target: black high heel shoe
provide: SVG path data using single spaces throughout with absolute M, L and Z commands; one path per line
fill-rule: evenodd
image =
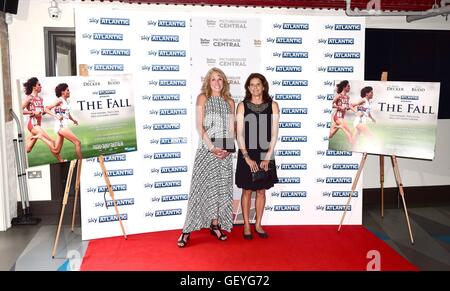
M 246 234 L 245 232 L 245 228 L 244 226 L 243 236 L 245 240 L 252 240 L 253 238 L 253 236 L 250 228 L 249 231 L 250 229 L 250 234 Z
M 185 247 L 187 244 L 190 237 L 190 233 L 182 233 L 182 236 L 181 237 L 177 242 L 178 247 Z
M 212 235 L 216 236 L 219 240 L 223 241 L 227 240 L 227 237 L 223 232 L 220 225 L 218 223 L 217 225 L 211 224 L 210 227 L 210 231 L 211 235 Z
M 264 239 L 267 238 L 268 238 L 268 234 L 265 232 L 258 232 L 256 228 L 255 227 L 255 232 L 257 233 L 259 237 Z

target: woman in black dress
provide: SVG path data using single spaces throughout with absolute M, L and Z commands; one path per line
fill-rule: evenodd
M 265 205 L 265 194 L 266 190 L 271 188 L 278 180 L 274 158 L 274 150 L 278 136 L 279 108 L 277 103 L 270 98 L 269 93 L 269 85 L 266 79 L 262 74 L 256 73 L 252 73 L 247 79 L 245 85 L 246 94 L 244 100 L 238 105 L 236 114 L 237 124 L 237 139 L 240 149 L 238 154 L 236 174 L 235 179 L 237 187 L 242 188 L 242 194 L 241 203 L 244 222 L 244 232 L 243 234 L 245 239 L 252 239 L 249 218 L 252 191 L 256 191 L 256 198 L 255 205 L 256 211 L 255 232 L 262 238 L 268 238 L 268 234 L 260 227 Z M 264 179 L 255 180 L 252 175 L 260 170 L 266 171 Z

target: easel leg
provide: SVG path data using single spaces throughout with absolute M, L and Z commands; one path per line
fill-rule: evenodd
M 120 225 L 124 238 L 127 239 L 127 235 L 126 235 L 122 220 L 119 213 L 115 198 L 114 197 L 114 193 L 111 186 L 106 168 L 104 164 L 104 158 L 103 156 L 99 156 L 99 160 L 100 166 L 102 170 L 104 179 L 105 179 L 106 185 L 108 189 L 110 195 L 112 199 L 114 206 Z
M 355 191 L 358 181 L 366 160 L 367 158 L 367 153 L 363 153 L 363 155 L 357 172 L 353 182 L 351 191 L 346 205 L 338 228 L 338 233 L 340 230 L 346 214 L 348 206 L 349 206 L 352 196 Z
M 72 160 L 70 164 L 65 190 L 62 203 L 62 208 L 56 236 L 53 249 L 52 252 L 52 258 L 54 258 L 58 244 L 61 228 L 62 226 L 64 213 L 67 202 L 70 189 L 72 176 L 73 174 L 73 170 L 75 166 L 76 160 Z
M 76 214 L 77 204 L 77 200 L 79 191 L 80 181 L 80 175 L 81 171 L 82 159 L 79 159 L 77 165 L 77 173 L 75 189 L 75 194 L 73 210 L 72 221 L 72 225 L 71 229 L 72 233 L 74 231 L 74 227 Z
M 381 218 L 384 218 L 384 155 L 380 155 L 380 177 L 381 195 Z
M 404 194 L 403 186 L 398 166 L 398 163 L 395 155 L 391 157 L 394 168 L 394 173 L 399 189 L 403 204 L 407 223 L 408 228 L 411 241 L 412 245 L 414 242 L 411 228 L 405 199 Z

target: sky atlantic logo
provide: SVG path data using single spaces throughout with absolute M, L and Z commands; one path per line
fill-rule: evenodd
M 160 143 L 161 145 L 172 144 L 187 144 L 187 138 L 185 137 L 178 137 L 174 138 L 160 138 Z
M 327 44 L 341 45 L 355 45 L 354 38 L 328 38 Z
M 114 192 L 121 191 L 127 191 L 127 184 L 114 184 L 116 185 L 111 185 L 112 189 Z M 102 185 L 104 186 L 98 186 L 97 189 L 98 193 L 102 193 L 108 191 L 108 189 L 106 185 Z
M 181 79 L 177 80 L 163 79 L 165 80 L 159 80 L 159 86 L 186 86 L 186 80 Z
M 356 164 L 342 163 L 333 163 L 332 165 L 332 169 L 335 170 L 358 170 L 359 166 L 359 165 L 355 163 Z
M 156 210 L 154 214 L 155 217 L 169 216 L 180 215 L 182 214 L 182 209 L 180 208 L 176 208 L 178 209 L 172 209 Z
M 159 153 L 154 153 L 154 159 L 172 159 L 181 158 L 181 152 L 157 152 Z
M 161 196 L 161 202 L 168 202 L 183 201 L 188 200 L 188 194 L 179 194 L 175 195 L 165 195 Z
M 302 38 L 300 37 L 276 37 L 275 42 L 279 44 L 302 44 Z
M 134 175 L 134 173 L 133 169 L 118 169 L 116 170 L 108 170 L 107 172 L 109 177 L 120 176 L 130 176 Z
M 308 86 L 308 80 L 282 80 L 281 84 L 283 85 L 281 86 Z
M 280 196 L 282 198 L 303 198 L 307 197 L 307 191 L 281 191 Z
M 275 94 L 275 100 L 279 100 L 288 101 L 293 100 L 291 101 L 297 100 L 301 100 L 301 94 Z
M 352 156 L 352 152 L 345 151 L 331 150 L 327 150 L 326 152 L 326 156 Z
M 127 206 L 134 205 L 135 201 L 134 202 L 134 198 L 126 198 L 124 199 L 115 199 L 116 203 L 116 206 L 120 207 L 121 206 Z M 112 200 L 106 200 L 106 208 L 110 207 L 114 207 L 114 201 Z
M 110 56 L 130 56 L 131 54 L 131 50 L 129 49 L 101 49 L 101 55 Z
M 153 125 L 153 129 L 156 130 L 176 130 L 180 129 L 181 126 L 180 123 L 157 123 Z
M 352 191 L 332 191 L 331 193 L 331 197 L 335 197 L 337 198 L 341 197 L 343 198 L 347 198 L 351 195 L 350 194 Z M 352 197 L 358 197 L 358 191 L 353 191 L 353 192 Z
M 176 20 L 158 20 L 158 27 L 177 27 L 181 28 L 182 27 L 186 27 L 186 21 Z
M 300 184 L 300 177 L 279 177 L 279 183 L 284 184 Z
M 116 215 L 107 215 L 105 216 L 99 216 L 98 218 L 98 222 L 101 223 L 112 222 L 119 221 L 119 217 Z M 124 221 L 128 219 L 128 217 L 127 213 L 122 213 L 124 214 L 120 214 L 120 219 Z
M 282 108 L 281 113 L 284 114 L 308 114 L 308 108 Z
M 300 205 L 274 205 L 274 211 L 300 211 Z
M 307 136 L 281 136 L 281 142 L 307 142 Z
M 302 72 L 302 66 L 276 66 L 275 69 L 276 72 Z
M 151 41 L 154 42 L 179 42 L 179 36 L 177 35 L 151 35 Z
M 279 122 L 279 128 L 301 128 L 301 122 Z
M 308 52 L 292 51 L 284 51 L 281 53 L 281 57 L 284 58 L 308 58 L 309 56 Z
M 332 73 L 353 73 L 354 71 L 354 67 L 352 66 L 327 66 L 327 72 Z
M 187 109 L 185 108 L 178 108 L 176 109 L 160 109 L 159 111 L 159 115 L 187 115 Z
M 335 24 L 334 26 L 334 30 L 341 31 L 356 31 L 361 30 L 361 24 Z
M 158 52 L 158 56 L 163 57 L 186 57 L 186 50 L 159 50 Z
M 309 24 L 305 23 L 283 23 L 282 26 L 283 29 L 288 30 L 309 30 Z
M 94 33 L 93 36 L 93 40 L 106 40 L 119 41 L 124 41 L 123 34 L 119 33 Z
M 345 211 L 346 207 L 346 205 L 325 205 L 325 211 Z M 348 205 L 347 207 L 347 211 L 351 211 L 352 209 L 351 210 L 351 205 Z
M 352 182 L 352 177 L 326 177 L 325 182 L 328 184 L 351 184 Z
M 275 155 L 278 156 L 301 156 L 301 150 L 277 150 L 276 152 L 275 150 Z
M 100 18 L 100 24 L 103 25 L 114 25 L 129 26 L 130 24 L 130 19 L 124 18 Z
M 283 170 L 307 170 L 307 164 L 305 163 L 282 163 L 280 167 L 282 171 Z
M 124 65 L 122 64 L 94 64 L 94 66 L 93 66 L 95 71 L 124 71 Z
M 188 167 L 186 166 L 175 166 L 171 167 L 161 167 L 160 170 L 161 174 L 166 173 L 177 173 L 186 172 L 188 171 Z
M 104 161 L 107 162 L 124 161 L 126 161 L 126 155 L 124 154 L 117 154 L 115 155 L 110 155 L 104 156 Z M 97 163 L 99 160 L 99 158 L 97 158 Z
M 181 187 L 181 180 L 175 180 L 171 181 L 156 181 L 154 184 L 154 188 L 162 188 L 177 187 Z
M 152 100 L 155 101 L 179 101 L 180 99 L 180 94 L 153 94 L 152 96 Z
M 337 59 L 360 59 L 361 55 L 359 52 L 334 52 L 334 58 Z
M 178 71 L 180 70 L 180 66 L 178 65 L 152 65 L 151 68 L 152 71 Z

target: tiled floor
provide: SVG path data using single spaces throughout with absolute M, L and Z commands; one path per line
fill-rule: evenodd
M 363 224 L 374 233 L 421 270 L 443 270 L 450 271 L 450 206 L 410 208 L 409 213 L 415 245 L 411 244 L 405 217 L 403 209 L 385 209 L 384 218 L 381 218 L 379 209 L 364 209 Z M 45 217 L 41 223 L 35 226 L 16 226 L 5 232 L 0 232 L 0 270 L 78 270 L 88 243 L 82 242 L 79 225 L 72 233 L 69 225 L 63 228 L 55 258 L 51 259 L 51 251 L 55 240 L 57 217 Z

